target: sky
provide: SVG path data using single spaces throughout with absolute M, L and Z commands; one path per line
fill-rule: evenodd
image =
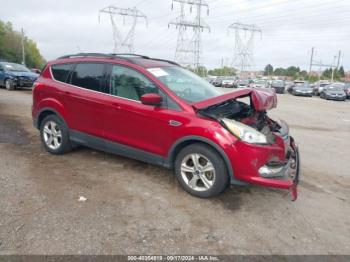
M 205 31 L 201 34 L 202 42 L 202 51 L 201 62 L 208 68 L 220 67 L 222 62 L 226 65 L 230 65 L 234 56 L 235 39 L 233 30 L 228 32 L 228 26 L 237 21 L 246 24 L 254 24 L 262 29 L 262 36 L 256 34 L 254 40 L 254 69 L 261 70 L 268 62 L 275 67 L 287 67 L 293 65 L 309 70 L 311 48 L 315 47 L 314 60 L 326 64 L 333 64 L 336 60 L 335 56 L 341 49 L 340 64 L 344 66 L 346 71 L 350 70 L 350 0 L 207 0 L 209 8 L 209 15 L 204 7 L 202 18 L 210 28 L 210 32 Z M 113 51 L 113 37 L 111 23 L 107 15 L 103 15 L 98 19 L 99 10 L 110 5 L 126 8 L 134 6 L 147 16 L 148 24 L 140 20 L 136 26 L 134 45 L 135 53 L 147 55 L 153 57 L 174 60 L 178 32 L 174 26 L 168 27 L 168 23 L 175 20 L 180 15 L 180 6 L 178 2 L 174 2 L 172 9 L 172 0 L 62 0 L 58 1 L 36 0 L 0 0 L 0 19 L 4 21 L 10 21 L 15 29 L 23 28 L 27 36 L 35 41 L 45 59 L 51 60 L 63 55 L 82 52 L 102 52 L 109 53 Z M 131 25 L 131 20 L 116 19 L 119 28 L 123 36 Z M 185 13 L 188 19 L 193 19 L 194 15 L 188 4 L 185 8 Z M 186 34 L 192 34 L 189 29 Z M 312 70 L 319 70 L 317 66 Z

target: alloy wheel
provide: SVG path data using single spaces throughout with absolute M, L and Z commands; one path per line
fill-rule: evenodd
M 185 156 L 181 163 L 181 175 L 183 180 L 186 184 L 188 186 L 192 189 L 196 191 L 206 191 L 210 189 L 213 185 L 215 181 L 215 170 L 214 166 L 210 160 L 206 157 L 200 154 L 194 153 Z
M 44 140 L 47 146 L 51 149 L 56 150 L 61 146 L 62 142 L 62 134 L 60 129 L 58 125 L 53 121 L 49 121 L 44 125 L 43 134 Z

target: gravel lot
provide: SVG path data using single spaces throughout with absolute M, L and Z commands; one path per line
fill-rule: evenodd
M 348 169 L 350 153 L 350 101 L 342 102 L 323 101 L 317 97 L 311 98 L 294 97 L 288 94 L 278 96 L 280 105 L 270 113 L 274 116 L 286 120 L 300 147 L 302 160 L 302 181 L 299 188 L 299 199 L 295 202 L 290 202 L 284 191 L 254 186 L 238 187 L 233 185 L 220 197 L 204 200 L 190 196 L 180 188 L 171 171 L 114 155 L 83 148 L 63 156 L 54 156 L 47 153 L 39 141 L 39 132 L 33 127 L 30 113 L 31 101 L 31 91 L 18 91 L 10 92 L 0 89 L 0 254 L 350 254 L 350 173 Z M 80 196 L 86 197 L 88 201 L 78 202 Z

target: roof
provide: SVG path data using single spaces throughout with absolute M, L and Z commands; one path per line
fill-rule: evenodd
M 117 54 L 94 53 L 77 53 L 79 54 L 66 55 L 58 58 L 57 60 L 68 59 L 70 59 L 77 58 L 75 59 L 88 58 L 90 62 L 92 58 L 104 59 L 123 60 L 146 68 L 159 67 L 172 66 L 177 65 L 175 66 L 180 66 L 180 65 L 172 61 L 161 59 L 155 58 L 151 58 L 147 56 L 142 55 L 125 53 Z

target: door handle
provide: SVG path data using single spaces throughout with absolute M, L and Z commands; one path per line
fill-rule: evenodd
M 59 91 L 57 92 L 61 95 L 70 95 L 71 93 L 67 91 Z

